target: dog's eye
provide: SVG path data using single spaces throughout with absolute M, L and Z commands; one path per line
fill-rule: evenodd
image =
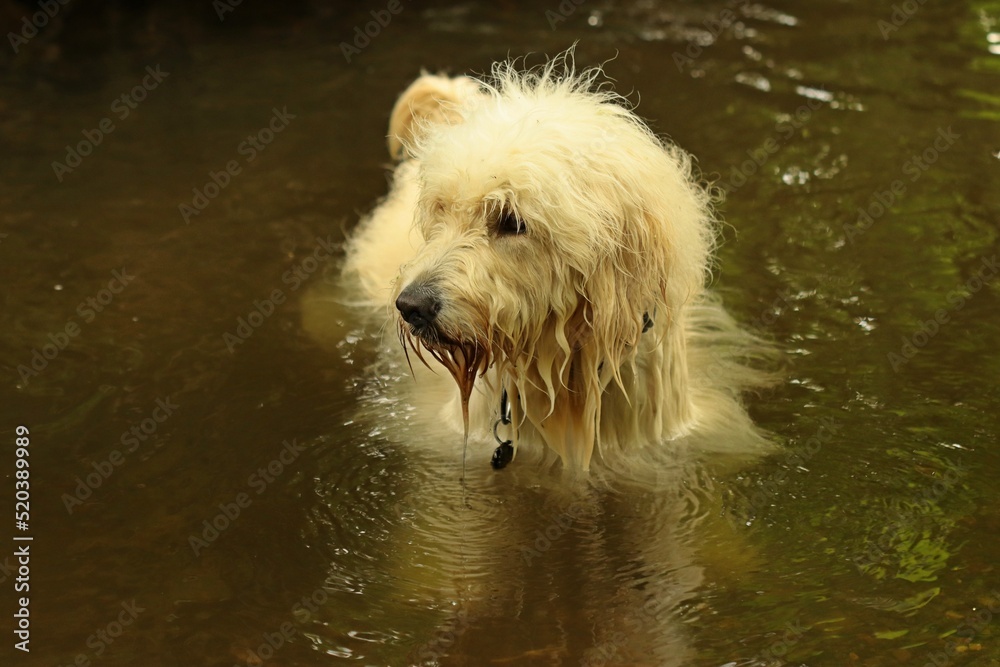
M 511 236 L 523 234 L 527 231 L 526 225 L 514 212 L 507 210 L 503 210 L 498 219 L 496 225 L 496 232 L 497 236 Z

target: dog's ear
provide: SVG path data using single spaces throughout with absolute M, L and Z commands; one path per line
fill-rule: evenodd
M 480 95 L 479 84 L 473 79 L 463 76 L 451 78 L 445 76 L 424 74 L 412 83 L 399 97 L 391 113 L 387 140 L 389 153 L 393 159 L 399 160 L 413 156 L 413 147 L 429 126 L 440 123 L 455 123 L 461 120 L 460 107 Z
M 592 164 L 592 170 L 603 170 L 599 181 L 592 181 L 588 194 L 606 214 L 601 225 L 592 225 L 600 252 L 600 261 L 587 277 L 579 290 L 594 310 L 586 322 L 591 326 L 594 343 L 603 349 L 601 356 L 612 362 L 623 362 L 638 345 L 643 336 L 660 338 L 675 326 L 677 316 L 684 307 L 694 302 L 704 289 L 714 233 L 708 194 L 693 181 L 690 158 L 678 148 L 661 142 L 632 124 L 601 151 L 603 162 Z
M 671 321 L 675 313 L 698 298 L 706 286 L 715 238 L 715 227 L 710 194 L 696 179 L 691 157 L 680 148 L 668 143 L 647 146 L 648 156 L 635 170 L 636 175 L 627 188 L 631 199 L 625 206 L 627 220 L 622 233 L 622 246 L 630 256 L 626 264 L 638 276 L 647 292 L 638 297 L 653 300 L 658 320 Z

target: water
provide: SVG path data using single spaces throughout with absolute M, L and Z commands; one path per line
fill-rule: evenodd
M 1000 586 L 997 502 L 998 294 L 992 264 L 997 253 L 1000 4 L 989 1 L 920 5 L 909 18 L 889 2 L 671 5 L 637 0 L 543 6 L 519 2 L 409 5 L 347 63 L 341 45 L 382 6 L 307 11 L 315 20 L 260 19 L 260 8 L 237 6 L 220 27 L 212 15 L 181 20 L 163 8 L 138 32 L 115 38 L 53 55 L 51 42 L 37 41 L 8 63 L 1 85 L 0 272 L 6 285 L 0 355 L 5 374 L 4 422 L 31 430 L 31 654 L 3 648 L 4 664 L 68 665 L 81 654 L 94 665 L 405 665 L 795 665 L 996 664 Z M 460 461 L 438 461 L 413 445 L 422 419 L 378 390 L 407 369 L 370 366 L 378 332 L 361 332 L 343 309 L 311 307 L 337 266 L 343 234 L 385 189 L 384 130 L 391 102 L 420 68 L 481 71 L 506 54 L 553 53 L 577 41 L 580 64 L 600 63 L 654 127 L 698 156 L 701 170 L 731 190 L 722 211 L 728 224 L 716 283 L 736 317 L 789 349 L 788 380 L 748 402 L 756 420 L 783 445 L 778 455 L 737 467 L 678 464 L 657 492 L 598 490 L 513 465 L 499 475 L 488 469 L 489 446 L 471 447 L 467 494 L 462 496 Z M 3 570 L 5 618 L 14 612 L 13 575 Z M 94 144 L 70 172 L 66 145 Z M 144 100 L 114 103 L 145 81 Z

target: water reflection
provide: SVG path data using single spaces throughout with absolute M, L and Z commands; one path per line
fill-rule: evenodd
M 494 442 L 476 433 L 470 443 L 467 470 L 461 470 L 461 435 L 407 398 L 413 381 L 400 349 L 379 355 L 377 349 L 399 344 L 373 326 L 367 334 L 348 330 L 357 315 L 337 302 L 350 299 L 332 286 L 317 285 L 303 301 L 304 322 L 311 335 L 353 365 L 365 357 L 357 411 L 350 418 L 352 458 L 331 451 L 315 488 L 320 510 L 313 515 L 314 530 L 326 543 L 333 563 L 325 586 L 334 599 L 314 624 L 353 629 L 330 645 L 318 626 L 311 636 L 328 653 L 399 664 L 479 664 L 485 654 L 517 664 L 533 660 L 587 664 L 689 665 L 696 654 L 687 627 L 702 608 L 692 600 L 704 583 L 704 568 L 731 571 L 754 562 L 752 554 L 723 517 L 713 478 L 724 471 L 719 459 L 710 471 L 697 448 L 679 446 L 636 484 L 620 478 L 572 479 L 523 455 L 500 473 L 487 464 Z M 731 455 L 727 465 L 737 467 L 754 459 Z

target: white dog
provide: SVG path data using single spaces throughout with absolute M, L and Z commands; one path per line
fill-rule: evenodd
M 655 136 L 620 97 L 598 82 L 598 68 L 575 74 L 568 54 L 539 69 L 521 71 L 512 63 L 497 64 L 489 80 L 423 75 L 403 93 L 392 112 L 388 142 L 391 155 L 401 158 L 389 196 L 363 221 L 349 243 L 344 276 L 351 295 L 384 315 L 388 303 L 403 342 L 418 359 L 441 362 L 456 381 L 412 367 L 419 375 L 412 398 L 458 426 L 511 439 L 514 451 L 551 449 L 567 469 L 586 471 L 598 460 L 603 467 L 640 469 L 653 458 L 700 437 L 700 447 L 719 450 L 760 449 L 764 444 L 739 403 L 740 392 L 767 379 L 745 363 L 749 358 L 767 354 L 767 347 L 739 329 L 705 290 L 717 231 L 709 191 L 696 183 L 689 154 Z M 500 447 L 493 461 L 496 468 L 506 463 L 514 452 Z

